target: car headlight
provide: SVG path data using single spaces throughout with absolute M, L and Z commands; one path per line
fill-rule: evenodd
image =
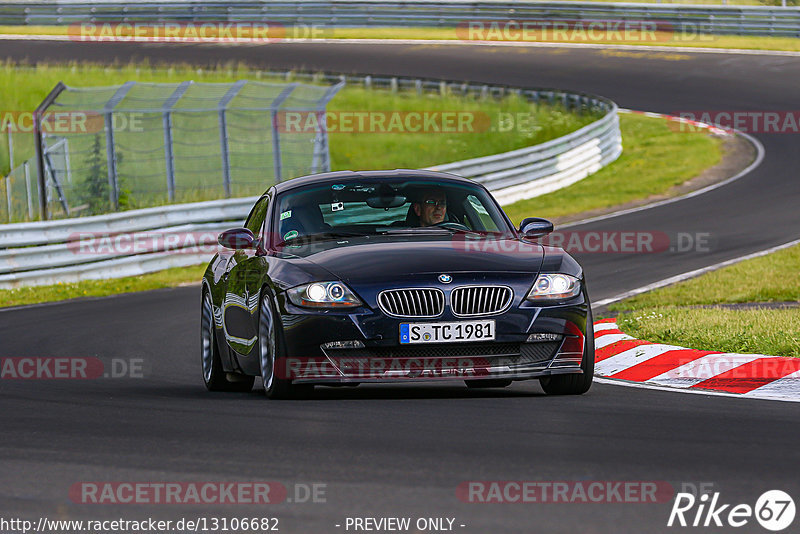
M 546 274 L 539 274 L 533 286 L 526 297 L 529 300 L 537 300 L 548 299 L 553 300 L 570 298 L 579 294 L 581 289 L 580 280 L 573 276 L 565 274 L 548 273 Z
M 330 282 L 316 282 L 295 287 L 287 290 L 287 294 L 291 302 L 297 306 L 319 308 L 341 308 L 362 306 L 361 302 L 350 289 L 342 283 L 337 281 Z

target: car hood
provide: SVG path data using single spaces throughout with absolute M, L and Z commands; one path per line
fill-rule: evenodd
M 469 240 L 424 240 L 384 242 L 340 245 L 335 242 L 322 247 L 317 246 L 308 254 L 302 254 L 305 260 L 319 266 L 345 282 L 352 283 L 404 279 L 411 275 L 429 273 L 435 274 L 472 273 L 501 277 L 505 274 L 517 274 L 536 275 L 541 268 L 543 257 L 543 246 L 533 243 L 527 243 L 514 239 L 485 239 Z

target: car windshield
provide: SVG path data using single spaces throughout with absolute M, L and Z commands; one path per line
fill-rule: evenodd
M 287 191 L 279 195 L 273 228 L 278 228 L 276 242 L 280 243 L 362 236 L 418 235 L 422 236 L 445 235 L 460 233 L 498 235 L 512 232 L 503 215 L 487 192 L 477 185 L 430 179 L 388 180 L 387 179 L 361 179 L 312 185 Z

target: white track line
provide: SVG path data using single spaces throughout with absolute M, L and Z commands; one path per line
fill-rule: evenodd
M 790 397 L 765 395 L 759 397 L 749 396 L 749 394 L 738 394 L 705 390 L 690 389 L 682 388 L 672 388 L 660 386 L 656 386 L 645 383 L 634 382 L 600 377 L 595 377 L 594 381 L 602 384 L 643 389 L 677 393 L 735 398 L 754 400 L 781 401 L 788 402 L 800 402 L 800 395 L 796 397 Z
M 728 260 L 709 266 L 684 273 L 671 277 L 631 290 L 610 298 L 600 300 L 592 303 L 592 308 L 596 309 L 614 302 L 656 289 L 670 285 L 725 267 L 747 260 L 763 256 L 800 244 L 800 239 L 736 258 Z
M 761 142 L 748 134 L 738 131 L 734 131 L 735 134 L 743 137 L 755 147 L 756 151 L 756 157 L 753 162 L 744 169 L 735 175 L 720 182 L 715 183 L 703 188 L 675 197 L 633 208 L 625 209 L 611 213 L 569 223 L 563 225 L 559 225 L 559 228 L 565 228 L 577 226 L 650 209 L 680 201 L 700 195 L 731 183 L 736 180 L 743 177 L 751 172 L 761 164 L 765 155 L 765 150 Z M 655 114 L 665 118 L 671 116 Z M 623 109 L 622 112 L 629 111 Z M 719 127 L 717 124 L 712 126 Z

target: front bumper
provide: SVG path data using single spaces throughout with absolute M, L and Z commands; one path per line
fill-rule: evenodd
M 402 322 L 424 322 L 417 320 L 390 318 L 379 311 L 363 310 L 352 313 L 300 309 L 281 299 L 280 306 L 284 337 L 285 357 L 275 371 L 297 383 L 331 384 L 501 379 L 522 380 L 539 378 L 559 374 L 579 374 L 585 340 L 588 303 L 581 294 L 566 305 L 513 307 L 501 314 L 490 317 L 496 323 L 496 339 L 490 342 L 448 343 L 401 345 L 399 341 L 399 327 Z M 530 334 L 558 334 L 559 340 L 529 341 Z M 357 347 L 341 348 L 322 348 L 329 342 L 356 342 Z M 462 321 L 468 319 L 452 317 L 446 314 L 431 321 Z

